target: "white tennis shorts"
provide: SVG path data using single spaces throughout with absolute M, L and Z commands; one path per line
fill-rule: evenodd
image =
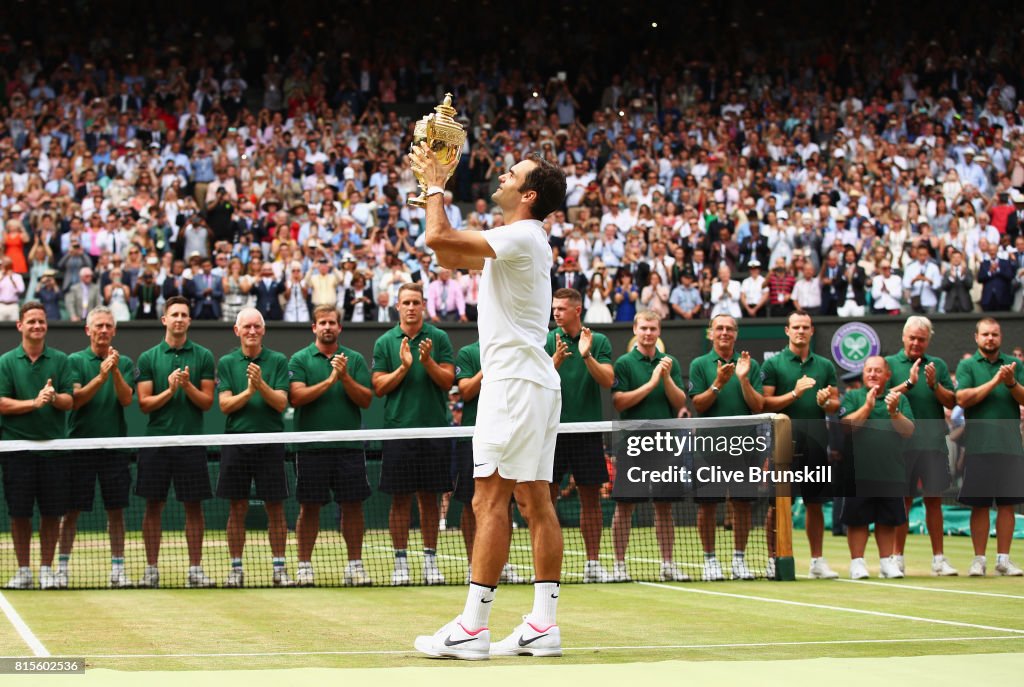
M 497 470 L 501 477 L 522 482 L 543 480 L 551 482 L 553 474 L 554 452 L 561 411 L 561 390 L 549 389 L 534 382 L 522 379 L 506 379 L 483 384 L 480 392 L 475 430 L 473 440 L 474 478 L 489 477 Z

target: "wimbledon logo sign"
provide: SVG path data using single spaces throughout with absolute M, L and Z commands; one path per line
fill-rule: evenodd
M 879 337 L 873 328 L 861 322 L 853 322 L 842 325 L 835 333 L 831 342 L 832 355 L 837 364 L 844 369 L 851 372 L 860 371 L 868 357 L 879 355 L 881 349 Z

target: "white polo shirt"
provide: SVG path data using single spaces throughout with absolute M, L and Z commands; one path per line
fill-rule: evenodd
M 478 319 L 481 353 L 481 366 L 484 384 L 505 379 L 526 379 L 548 389 L 560 389 L 560 380 L 551 358 L 544 350 L 552 297 L 550 278 L 552 255 L 542 223 L 536 220 L 522 220 L 482 233 L 497 256 L 493 259 L 486 259 L 479 291 Z

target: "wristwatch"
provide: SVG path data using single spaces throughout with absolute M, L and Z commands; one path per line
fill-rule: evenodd
M 710 390 L 717 396 L 720 392 L 720 388 L 714 385 L 713 384 L 710 388 Z
M 796 400 L 799 398 L 799 397 L 795 389 L 790 391 L 793 399 Z
M 586 354 L 581 357 L 585 360 L 593 357 L 593 356 L 592 352 L 588 351 L 587 354 Z
M 906 379 L 904 383 L 906 390 L 911 390 L 914 386 L 915 384 L 909 378 L 907 379 Z

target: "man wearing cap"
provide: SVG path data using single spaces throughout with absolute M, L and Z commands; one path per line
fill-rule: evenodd
M 585 293 L 588 281 L 584 273 L 580 270 L 580 266 L 577 257 L 571 255 L 566 257 L 558 267 L 553 269 L 552 278 L 552 292 L 565 288 L 575 289 L 578 293 Z
M 769 289 L 765 278 L 761 272 L 761 262 L 756 258 L 748 261 L 749 276 L 742 281 L 740 287 L 740 303 L 744 317 L 762 317 L 766 315 L 769 296 Z
M 785 257 L 777 257 L 772 272 L 765 280 L 769 290 L 768 315 L 772 317 L 786 316 L 794 310 L 794 305 L 792 299 L 792 294 L 796 284 L 796 278 L 788 271 Z

